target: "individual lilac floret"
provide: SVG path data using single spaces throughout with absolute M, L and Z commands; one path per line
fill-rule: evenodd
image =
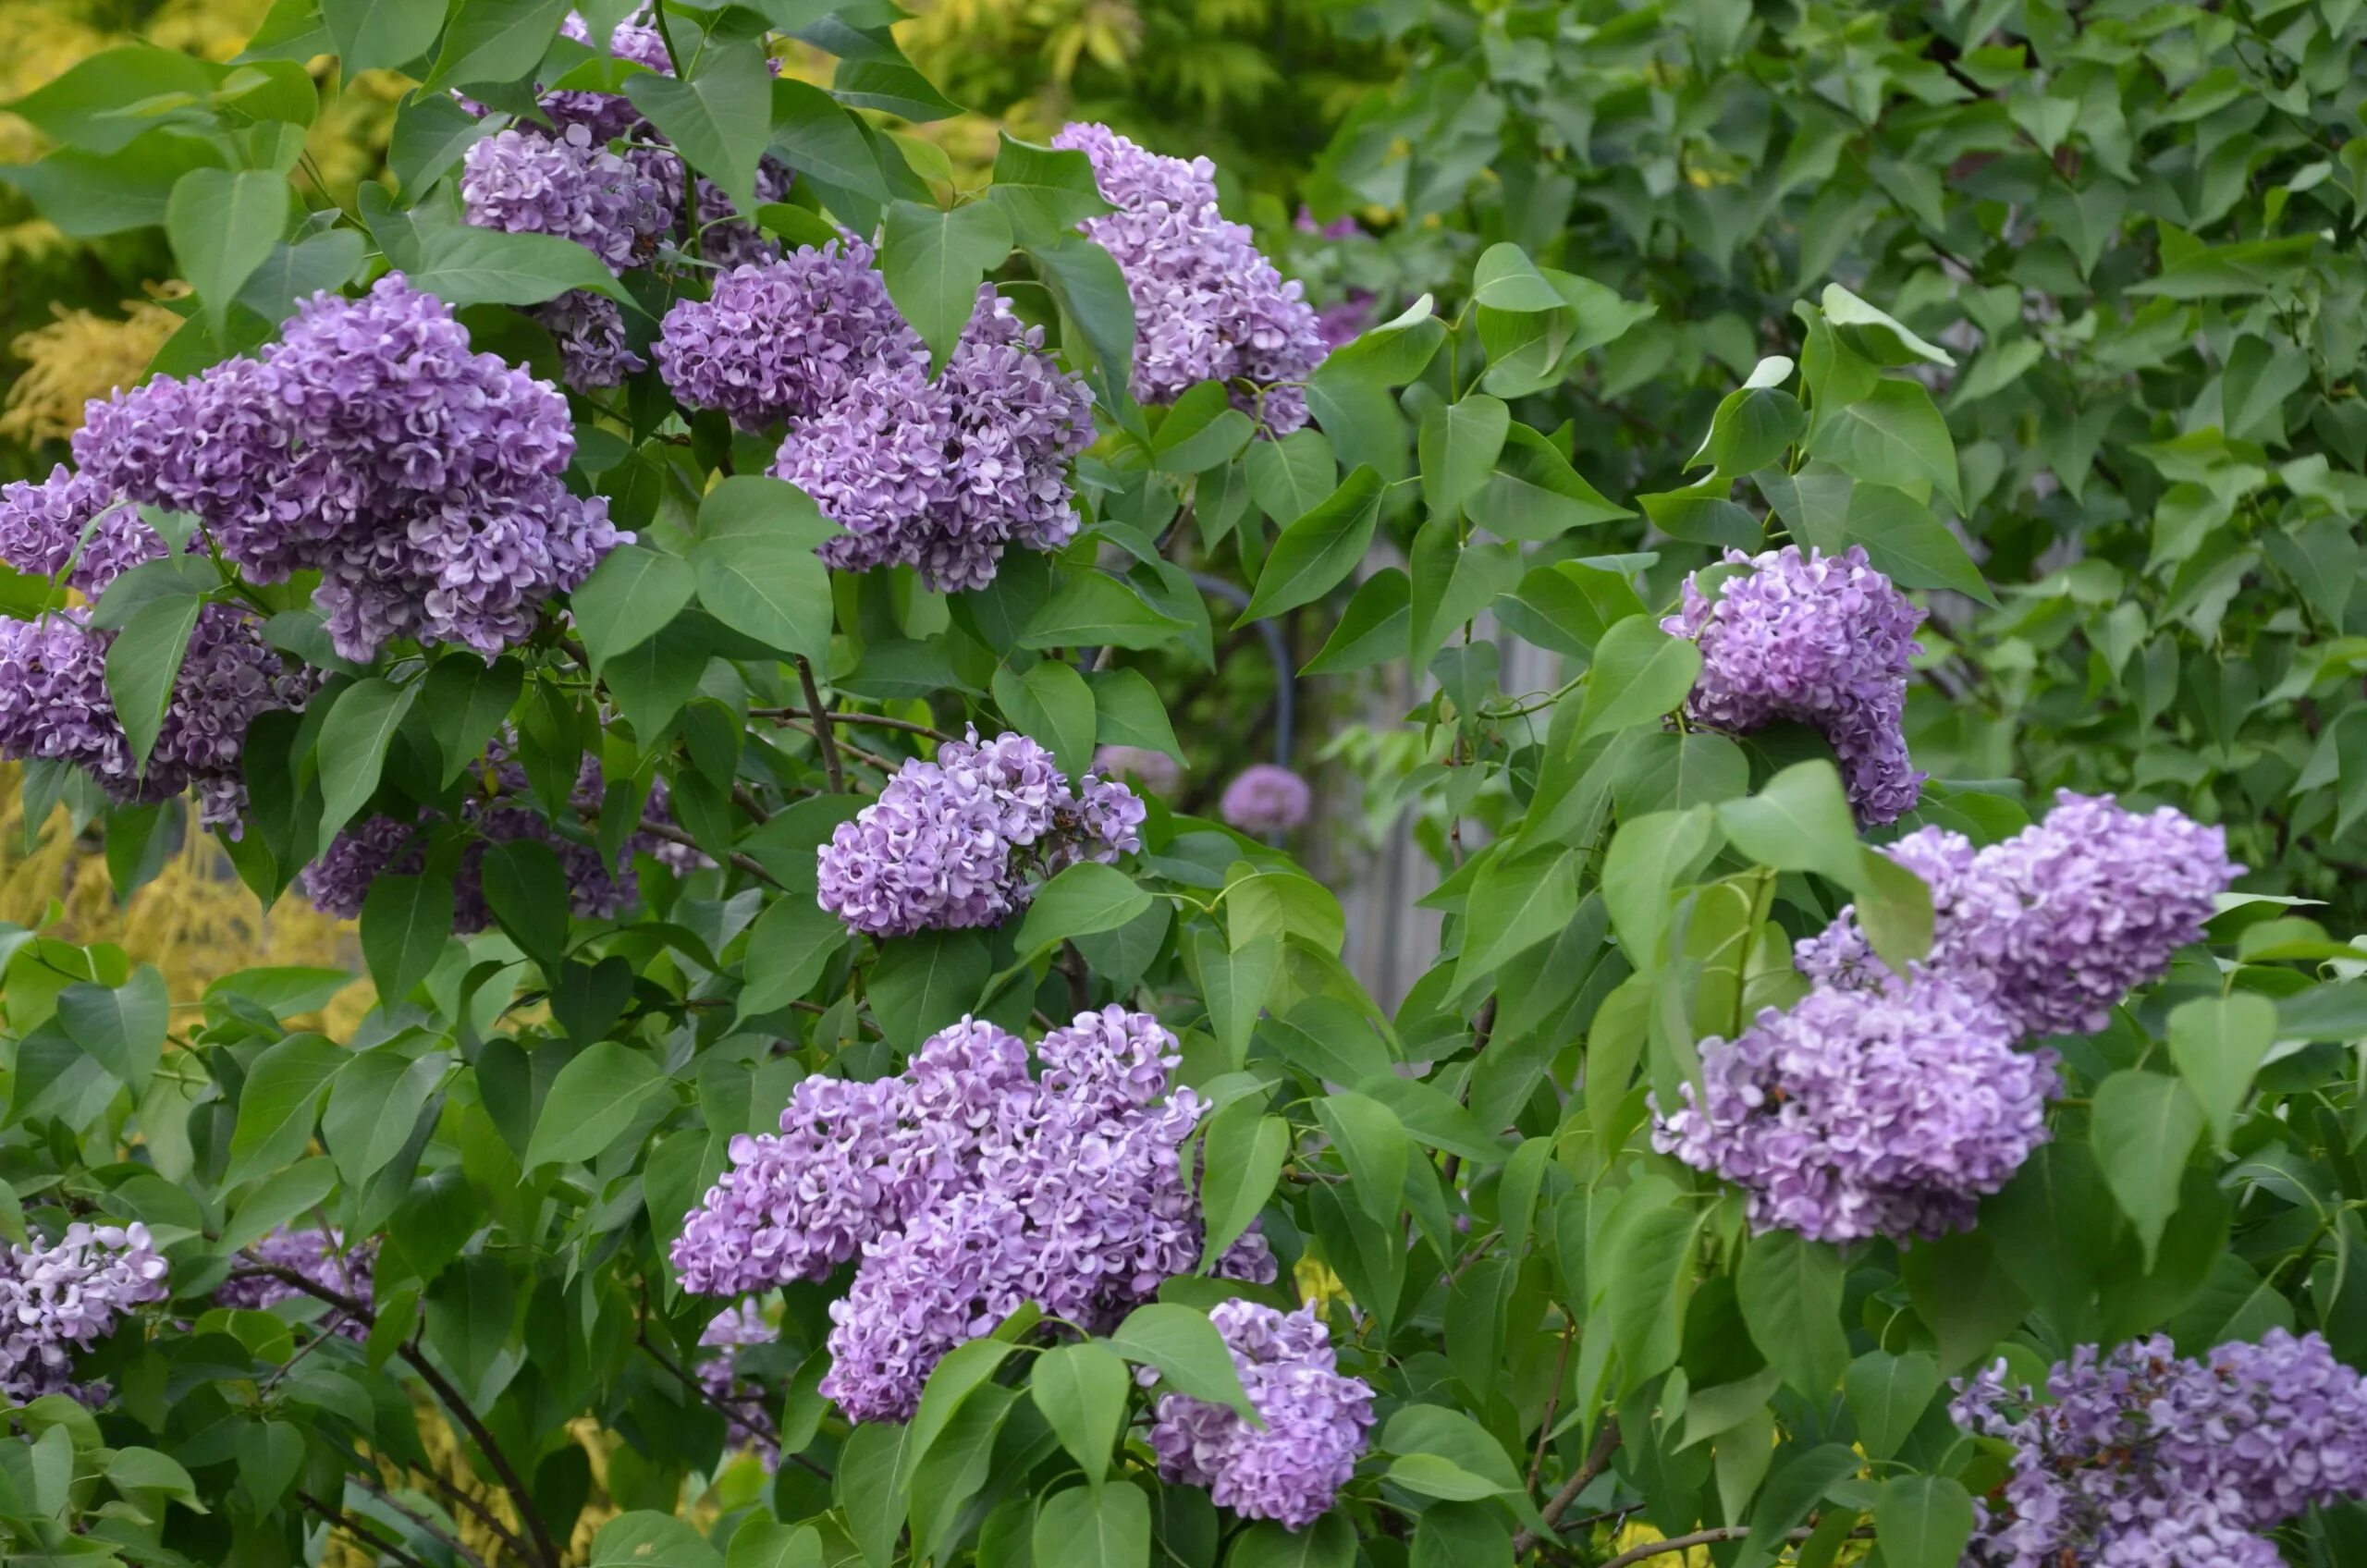
M 1804 723 L 1821 732 L 1836 754 L 1852 805 L 1862 825 L 1887 824 L 1915 806 L 1925 776 L 1911 768 L 1902 726 L 1913 637 L 1925 614 L 1870 565 L 1861 546 L 1834 557 L 1788 545 L 1753 557 L 1730 549 L 1725 562 L 1753 569 L 1723 582 L 1710 597 L 1694 573 L 1685 582 L 1680 611 L 1660 622 L 1664 631 L 1699 642 L 1704 664 L 1686 705 L 1686 717 L 1709 729 L 1742 735 L 1784 720 Z
M 1240 1298 L 1220 1304 L 1208 1314 L 1228 1345 L 1244 1387 L 1264 1426 L 1255 1426 L 1230 1408 L 1181 1394 L 1163 1395 L 1149 1436 L 1162 1481 L 1207 1487 L 1214 1501 L 1246 1518 L 1270 1519 L 1301 1531 L 1327 1512 L 1366 1448 L 1373 1416 L 1373 1390 L 1362 1380 L 1339 1372 L 1327 1328 L 1311 1304 L 1292 1314 Z
M 1162 797 L 1179 792 L 1184 781 L 1184 766 L 1165 752 L 1121 744 L 1103 744 L 1097 749 L 1093 761 L 1094 771 L 1109 779 L 1134 779 Z
M 1100 194 L 1118 210 L 1083 222 L 1083 232 L 1108 250 L 1124 275 L 1137 325 L 1131 389 L 1143 403 L 1167 403 L 1204 380 L 1251 383 L 1257 390 L 1234 389 L 1235 403 L 1257 414 L 1268 433 L 1287 435 L 1307 422 L 1303 383 L 1328 353 L 1314 310 L 1257 249 L 1250 229 L 1220 215 L 1210 160 L 1163 158 L 1099 125 L 1079 123 L 1065 128 L 1052 139 L 1055 147 L 1084 151 L 1092 162 Z
M 1679 1087 L 1685 1104 L 1670 1111 L 1655 1105 L 1654 1146 L 1743 1188 L 1756 1229 L 1790 1229 L 1812 1239 L 1842 1243 L 1870 1236 L 1932 1237 L 1970 1225 L 1981 1195 L 1998 1191 L 2047 1134 L 2044 1107 L 2060 1086 L 2056 1060 L 2051 1052 L 2017 1053 L 2010 1021 L 1982 996 L 1928 976 L 1871 990 L 1815 989 L 1787 1014 L 1770 1008 L 1731 1043 L 1712 1035 L 1699 1046 L 1706 1097 L 1698 1103 L 1693 1084 Z
M 1243 832 L 1264 838 L 1290 832 L 1305 823 L 1311 808 L 1311 788 L 1302 777 L 1282 766 L 1260 763 L 1248 766 L 1229 782 L 1220 800 L 1220 815 L 1226 823 Z
M 1934 894 L 1934 940 L 1921 968 L 1989 993 L 2024 1035 L 2095 1032 L 2107 1025 L 2111 1009 L 2129 989 L 2162 976 L 2177 949 L 2201 939 L 2215 900 L 2244 870 L 2227 858 L 2223 828 L 2196 823 L 2168 806 L 2140 815 L 2119 806 L 2111 796 L 2083 797 L 2066 790 L 2044 821 L 1978 852 L 1962 836 L 1926 827 L 1883 851 L 1926 880 Z M 1805 974 L 1829 984 L 1873 984 L 1887 974 L 1871 954 L 1851 910 L 1822 933 L 1799 944 L 1795 962 Z
M 701 1335 L 700 1345 L 719 1350 L 721 1354 L 698 1363 L 695 1371 L 701 1387 L 711 1402 L 730 1416 L 728 1439 L 754 1452 L 767 1472 L 778 1466 L 779 1446 L 770 1439 L 765 1418 L 767 1401 L 763 1389 L 738 1377 L 736 1352 L 741 1348 L 776 1343 L 779 1337 L 779 1328 L 767 1320 L 757 1303 L 749 1300 L 715 1316 Z
M 1008 732 L 983 743 L 973 728 L 966 741 L 943 742 L 934 760 L 909 759 L 875 802 L 839 827 L 818 852 L 818 901 L 854 931 L 880 937 L 991 925 L 1025 905 L 1041 881 L 1079 860 L 1110 861 L 1137 848 L 1146 808 L 1125 787 L 1085 774 L 1073 792 L 1048 751 L 1026 736 Z
M 513 128 L 472 143 L 466 151 L 460 186 L 465 221 L 475 227 L 505 232 L 544 234 L 579 241 L 612 270 L 620 271 L 651 255 L 657 237 L 673 219 L 668 189 L 640 166 L 594 142 L 586 128 L 570 126 L 557 140 Z
M 370 1306 L 374 1302 L 373 1268 L 377 1243 L 369 1237 L 349 1249 L 337 1230 L 291 1230 L 283 1225 L 266 1235 L 252 1248 L 260 1263 L 297 1273 L 316 1285 Z M 294 1284 L 264 1275 L 228 1280 L 214 1292 L 216 1305 L 227 1307 L 264 1310 L 288 1300 L 316 1304 L 319 1300 Z M 320 1319 L 340 1336 L 358 1342 L 367 1338 L 368 1323 L 324 1303 Z
M 2314 1333 L 2298 1338 L 2279 1327 L 2258 1343 L 2220 1344 L 2201 1359 L 2178 1358 L 2165 1335 L 2103 1350 L 2085 1344 L 2050 1372 L 2047 1403 L 2005 1386 L 2004 1361 L 1961 1386 L 1950 1413 L 1966 1430 L 2016 1445 L 2013 1472 L 2002 1489 L 1979 1504 L 1979 1524 L 1965 1561 L 1974 1568 L 2053 1568 L 2059 1562 L 2274 1565 L 2281 1558 L 2260 1536 L 2311 1508 L 2367 1493 L 2367 1385 Z
M 489 659 L 531 632 L 545 600 L 581 583 L 609 547 L 630 538 L 609 523 L 605 499 L 572 496 L 562 480 L 574 450 L 573 428 L 564 397 L 491 354 L 474 353 L 448 306 L 390 273 L 359 300 L 324 292 L 300 304 L 279 340 L 252 360 L 228 360 L 185 382 L 164 376 L 91 406 L 73 448 L 84 471 L 134 499 L 197 514 L 225 555 L 255 582 L 277 582 L 302 569 L 322 572 L 316 598 L 339 654 L 366 660 L 393 637 L 466 645 Z
M 115 578 L 135 566 L 166 554 L 165 541 L 141 518 L 134 505 L 92 477 L 72 472 L 60 463 L 42 483 L 18 481 L 0 487 L 0 559 L 19 572 L 48 578 L 67 571 L 66 582 L 93 601 Z
M 678 398 L 693 407 L 718 410 L 752 431 L 783 420 L 817 413 L 885 362 L 901 366 L 922 350 L 918 337 L 894 308 L 868 246 L 852 238 L 820 248 L 803 247 L 777 261 L 741 266 L 717 277 L 708 300 L 681 300 L 668 312 L 655 349 L 660 371 Z
M 104 1398 L 104 1386 L 78 1386 L 71 1380 L 72 1355 L 112 1331 L 122 1316 L 141 1305 L 166 1299 L 167 1263 L 153 1247 L 146 1226 L 137 1222 L 122 1227 L 77 1221 L 52 1246 L 11 1244 L 0 1260 L 0 1393 L 20 1404 L 51 1393 L 65 1393 L 94 1405 Z

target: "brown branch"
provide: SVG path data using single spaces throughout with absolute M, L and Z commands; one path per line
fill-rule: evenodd
M 761 1441 L 779 1451 L 781 1446 L 778 1432 L 760 1414 L 754 1418 L 728 1400 L 717 1397 L 696 1377 L 667 1355 L 647 1335 L 645 1319 L 636 1332 L 637 1344 L 681 1384 L 718 1412 L 729 1424 L 736 1425 Z M 786 1456 L 827 1481 L 831 1473 L 802 1453 Z
M 350 1476 L 350 1484 L 362 1487 L 387 1507 L 435 1537 L 475 1568 L 488 1568 L 483 1559 L 471 1550 L 453 1533 L 446 1529 L 432 1517 L 410 1507 L 394 1497 L 379 1485 L 362 1476 Z
M 696 839 L 684 829 L 674 824 L 644 819 L 634 830 L 675 844 L 707 852 Z M 727 856 L 730 864 L 777 888 L 785 888 L 783 885 L 758 862 L 744 853 L 733 851 Z M 586 815 L 582 819 L 588 827 L 597 827 L 596 816 Z
M 421 1560 L 392 1541 L 365 1527 L 351 1515 L 300 1489 L 297 1494 L 300 1501 L 327 1521 L 355 1538 L 412 1568 L 427 1568 Z
M 1737 1525 L 1711 1528 L 1637 1546 L 1605 1562 L 1600 1568 L 1624 1568 L 1657 1556 L 1686 1550 L 1694 1547 L 1746 1538 L 1751 1532 L 1749 1526 Z M 1800 1528 L 1786 1533 L 1782 1538 L 1790 1543 L 1808 1540 L 1814 1533 L 1813 1528 Z M 1851 1531 L 1850 1538 L 1870 1538 L 1873 1532 L 1865 1528 Z
M 889 716 L 832 709 L 828 714 L 833 725 L 856 725 L 892 729 L 933 739 L 941 742 L 958 742 L 963 738 L 928 725 Z M 812 720 L 812 712 L 795 708 L 752 708 L 750 717 L 783 720 Z
M 810 661 L 801 655 L 796 661 L 808 712 L 832 793 L 845 793 L 844 773 L 833 730 L 830 713 L 822 702 Z
M 819 741 L 827 741 L 832 756 L 844 753 L 888 775 L 896 775 L 902 764 L 855 745 L 842 738 L 829 735 L 829 723 L 813 724 L 800 718 L 782 717 L 779 721 L 790 728 L 814 737 Z M 832 792 L 842 792 L 842 771 L 836 775 L 841 785 Z
M 1622 1440 L 1615 1422 L 1607 1420 L 1590 1452 L 1539 1512 L 1548 1528 L 1555 1525 L 1586 1488 L 1600 1475 Z M 1524 1529 L 1514 1537 L 1513 1553 L 1515 1559 L 1538 1546 L 1544 1537 L 1535 1531 Z
M 511 1527 L 479 1499 L 439 1472 L 430 1470 L 411 1473 L 423 1475 L 449 1497 L 466 1508 L 502 1541 L 521 1560 L 529 1559 L 533 1554 L 527 1544 Z

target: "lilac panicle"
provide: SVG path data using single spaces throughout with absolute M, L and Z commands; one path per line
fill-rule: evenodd
M 1163 1481 L 1208 1487 L 1213 1501 L 1245 1517 L 1269 1519 L 1301 1531 L 1328 1511 L 1365 1449 L 1373 1419 L 1374 1390 L 1363 1380 L 1339 1373 L 1328 1329 L 1311 1304 L 1293 1314 L 1239 1298 L 1220 1304 L 1208 1314 L 1225 1341 L 1246 1392 L 1264 1425 L 1256 1427 L 1230 1408 L 1177 1393 L 1161 1397 L 1149 1438 Z
M 1146 808 L 1125 787 L 1087 774 L 1073 791 L 1048 751 L 1025 736 L 1008 732 L 982 743 L 973 729 L 966 741 L 944 741 L 933 761 L 908 760 L 874 802 L 839 827 L 818 852 L 819 901 L 854 931 L 882 937 L 995 925 L 1029 901 L 1039 881 L 1083 858 L 1107 862 L 1137 848 Z
M 1859 545 L 1834 557 L 1788 545 L 1753 557 L 1730 549 L 1725 561 L 1752 569 L 1719 585 L 1715 600 L 1703 592 L 1697 574 L 1686 580 L 1679 612 L 1661 621 L 1663 631 L 1698 642 L 1704 664 L 1686 709 L 1688 718 L 1709 729 L 1741 735 L 1784 720 L 1804 723 L 1819 730 L 1833 747 L 1858 821 L 1874 826 L 1893 821 L 1916 804 L 1924 777 L 1909 765 L 1902 726 L 1913 638 L 1924 614 L 1871 565 Z
M 0 1259 L 0 1393 L 20 1404 L 51 1393 L 64 1393 L 95 1405 L 105 1394 L 103 1387 L 76 1385 L 72 1379 L 72 1354 L 111 1333 L 122 1317 L 137 1306 L 166 1298 L 166 1261 L 154 1248 L 145 1225 L 136 1222 L 121 1227 L 76 1221 L 55 1244 L 10 1244 Z
M 531 312 L 551 334 L 560 355 L 562 380 L 579 392 L 597 392 L 619 386 L 630 376 L 646 369 L 649 362 L 629 344 L 621 306 L 612 300 L 584 289 L 569 290 Z
M 1184 766 L 1166 753 L 1140 747 L 1112 743 L 1098 747 L 1092 763 L 1094 772 L 1109 779 L 1122 780 L 1130 777 L 1160 796 L 1171 795 L 1180 790 L 1184 781 Z
M 72 567 L 65 581 L 93 601 L 124 570 L 166 554 L 164 540 L 141 518 L 135 507 L 92 477 L 72 472 L 60 463 L 42 483 L 18 481 L 0 487 L 0 560 L 21 573 L 52 578 Z
M 593 141 L 586 128 L 570 127 L 555 139 L 522 129 L 507 129 L 472 143 L 465 153 L 460 189 L 465 220 L 472 226 L 509 233 L 544 234 L 579 241 L 612 270 L 620 271 L 649 256 L 658 236 L 673 220 L 669 189 L 641 166 Z
M 1245 768 L 1229 782 L 1220 800 L 1220 814 L 1226 823 L 1243 832 L 1259 836 L 1274 836 L 1291 831 L 1306 823 L 1311 807 L 1311 790 L 1305 778 L 1281 765 L 1259 763 Z
M 661 374 L 677 397 L 691 407 L 719 410 L 748 430 L 820 412 L 885 362 L 902 364 L 925 350 L 889 297 L 869 247 L 852 238 L 819 248 L 803 247 L 778 260 L 740 266 L 717 277 L 709 300 L 681 300 L 668 311 L 655 351 Z
M 337 1230 L 293 1230 L 282 1225 L 264 1236 L 252 1249 L 263 1264 L 293 1271 L 318 1285 L 370 1306 L 374 1302 L 373 1268 L 376 1248 L 375 1238 L 367 1238 L 349 1248 Z M 318 1301 L 294 1284 L 264 1276 L 229 1280 L 215 1291 L 215 1303 L 225 1307 L 265 1309 L 287 1300 Z M 358 1342 L 367 1338 L 368 1324 L 325 1304 L 324 1323 L 334 1322 L 337 1334 Z

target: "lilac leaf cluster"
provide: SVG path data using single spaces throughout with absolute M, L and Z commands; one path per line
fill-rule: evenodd
M 1026 736 L 1009 731 L 983 743 L 973 728 L 966 741 L 943 742 L 933 760 L 909 759 L 874 802 L 839 827 L 817 852 L 819 902 L 853 931 L 879 937 L 993 925 L 1026 904 L 1043 880 L 1080 860 L 1109 862 L 1137 848 L 1147 807 L 1125 785 L 1087 773 L 1072 789 L 1049 751 Z
M 189 380 L 163 376 L 91 406 L 73 449 L 83 472 L 130 498 L 195 514 L 224 556 L 254 582 L 278 582 L 301 570 L 322 573 L 316 598 L 339 654 L 365 660 L 394 637 L 469 647 L 489 659 L 531 633 L 544 601 L 580 584 L 611 546 L 631 538 L 609 523 L 605 499 L 572 496 L 561 478 L 575 450 L 567 401 L 553 388 L 488 353 L 474 353 L 448 305 L 389 273 L 357 300 L 324 292 L 302 303 L 278 340 L 255 358 L 228 360 Z
M 1091 159 L 1099 192 L 1117 211 L 1084 220 L 1082 231 L 1110 252 L 1124 276 L 1137 324 L 1131 390 L 1144 403 L 1169 403 L 1198 383 L 1214 380 L 1233 386 L 1235 404 L 1255 414 L 1269 434 L 1282 435 L 1304 426 L 1309 415 L 1303 384 L 1330 351 L 1317 314 L 1295 280 L 1286 280 L 1257 247 L 1249 227 L 1224 218 L 1219 209 L 1213 164 L 1205 157 L 1185 160 L 1158 155 L 1101 125 L 1075 122 L 1053 137 L 1054 147 L 1083 152 Z
M 375 1238 L 365 1238 L 349 1247 L 340 1232 L 333 1229 L 292 1229 L 283 1225 L 264 1235 L 251 1249 L 257 1263 L 296 1273 L 316 1285 L 368 1305 L 374 1305 L 373 1272 L 376 1249 Z M 251 1275 L 227 1280 L 213 1293 L 215 1304 L 225 1307 L 264 1310 L 289 1300 L 317 1301 L 295 1284 L 265 1276 Z M 367 1338 L 368 1327 L 363 1320 L 330 1308 L 323 1321 L 331 1324 L 338 1336 L 359 1342 Z
M 1030 1079 L 1024 1043 L 989 1023 L 967 1018 L 929 1038 L 901 1074 L 863 1084 L 816 1077 L 798 1084 L 777 1135 L 740 1136 L 730 1147 L 731 1165 L 687 1219 L 671 1256 L 685 1289 L 737 1295 L 799 1279 L 818 1280 L 859 1257 L 849 1292 L 831 1306 L 831 1368 L 819 1388 L 856 1421 L 910 1417 L 930 1370 L 955 1345 L 987 1332 L 1025 1302 L 1083 1329 L 1106 1328 L 1168 1278 L 1191 1271 L 1201 1259 L 1203 1227 L 1178 1150 L 1203 1109 L 1191 1089 L 1171 1084 L 1177 1043 L 1154 1017 L 1110 1007 L 1049 1033 L 1037 1047 L 1041 1079 Z M 1234 1248 L 1221 1260 L 1228 1277 L 1273 1278 L 1272 1254 L 1261 1244 Z
M 73 1379 L 72 1355 L 113 1331 L 123 1317 L 138 1306 L 166 1299 L 167 1266 L 142 1223 L 120 1226 L 77 1221 L 53 1244 L 11 1244 L 0 1258 L 0 1394 L 19 1404 L 48 1394 L 64 1393 L 93 1406 L 104 1401 L 104 1385 L 79 1385 Z
M 1912 768 L 1902 727 L 1915 631 L 1925 615 L 1854 546 L 1836 557 L 1788 545 L 1755 557 L 1729 549 L 1725 563 L 1751 569 L 1706 593 L 1698 573 L 1687 576 L 1678 612 L 1661 621 L 1663 631 L 1698 642 L 1704 664 L 1685 710 L 1689 721 L 1729 734 L 1745 734 L 1779 722 L 1802 722 L 1822 734 L 1835 753 L 1852 806 L 1861 825 L 1891 823 L 1916 805 L 1925 776 Z
M 1220 815 L 1228 825 L 1252 836 L 1273 837 L 1294 830 L 1307 820 L 1313 801 L 1310 786 L 1300 775 L 1280 765 L 1261 763 L 1246 767 L 1228 783 L 1220 800 Z
M 2199 1358 L 2179 1358 L 2165 1335 L 2106 1349 L 2085 1344 L 2051 1370 L 2046 1400 L 2005 1385 L 2004 1361 L 1960 1386 L 1951 1414 L 1968 1431 L 2015 1445 L 2013 1470 L 2003 1488 L 1981 1503 L 1968 1568 L 2048 1568 L 2070 1561 L 2119 1565 L 2190 1564 L 2197 1568 L 2272 1568 L 2283 1559 L 2263 1534 L 2314 1507 L 2367 1495 L 2367 1378 L 2336 1359 L 2323 1337 L 2275 1328 L 2256 1343 L 2223 1343 Z
M 1254 1425 L 1232 1408 L 1177 1393 L 1160 1398 L 1149 1437 L 1162 1481 L 1207 1487 L 1213 1501 L 1245 1517 L 1273 1520 L 1297 1531 L 1327 1513 L 1365 1449 L 1373 1419 L 1374 1391 L 1365 1381 L 1339 1372 L 1328 1329 L 1311 1303 L 1290 1314 L 1244 1298 L 1220 1303 L 1210 1311 L 1261 1425 Z

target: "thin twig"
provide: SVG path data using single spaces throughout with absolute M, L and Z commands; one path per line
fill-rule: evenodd
M 778 1452 L 781 1446 L 778 1433 L 760 1412 L 754 1417 L 730 1401 L 717 1397 L 697 1378 L 670 1358 L 648 1337 L 644 1322 L 636 1336 L 639 1346 L 678 1380 L 718 1412 L 728 1423 L 734 1424 Z M 824 1479 L 830 1479 L 830 1472 L 802 1453 L 786 1456 Z
M 687 831 L 676 825 L 661 821 L 645 819 L 634 830 L 669 842 L 706 852 L 704 847 Z M 778 888 L 785 886 L 758 862 L 742 852 L 733 851 L 728 857 L 730 864 Z M 582 818 L 587 827 L 597 827 L 597 817 L 586 813 Z
M 501 1539 L 513 1554 L 522 1561 L 533 1555 L 527 1544 L 511 1527 L 479 1499 L 439 1472 L 429 1470 L 411 1473 L 423 1475 L 449 1497 L 467 1509 Z
M 297 1494 L 300 1502 L 353 1537 L 392 1557 L 411 1568 L 427 1568 L 422 1561 L 392 1541 L 368 1529 L 350 1514 L 300 1489 Z
M 753 792 L 745 785 L 734 783 L 731 789 L 731 800 L 758 826 L 768 821 L 770 814 L 756 799 Z
M 1531 1464 L 1527 1475 L 1526 1489 L 1533 1493 L 1539 1484 L 1576 1327 L 1574 1320 L 1567 1325 L 1562 1337 L 1556 1369 L 1539 1428 L 1539 1435 Z
M 1602 1432 L 1582 1464 L 1539 1511 L 1546 1526 L 1552 1527 L 1606 1466 L 1622 1439 L 1615 1422 L 1606 1421 Z M 1516 1559 L 1537 1546 L 1543 1537 L 1539 1533 L 1525 1529 L 1514 1537 L 1513 1554 Z
M 488 1568 L 483 1559 L 462 1542 L 456 1534 L 447 1530 L 434 1518 L 410 1507 L 394 1497 L 379 1485 L 362 1476 L 350 1476 L 349 1483 L 362 1488 L 395 1512 L 435 1537 L 476 1568 Z
M 808 712 L 832 793 L 845 793 L 844 775 L 833 729 L 830 712 L 823 704 L 810 661 L 801 655 L 796 661 Z
M 830 734 L 830 725 L 827 722 L 818 725 L 793 718 L 781 718 L 779 722 L 825 742 L 830 753 L 829 766 L 834 769 L 838 768 L 837 754 L 842 753 L 888 775 L 894 775 L 900 770 L 901 764 L 855 745 L 840 737 Z M 841 792 L 843 785 L 842 773 L 834 773 L 835 783 L 833 792 Z
M 892 729 L 930 738 L 942 742 L 959 742 L 963 738 L 929 725 L 889 716 L 833 709 L 828 714 L 833 725 L 856 725 Z M 783 720 L 811 720 L 811 712 L 797 708 L 752 708 L 750 717 Z
M 1751 1533 L 1750 1526 L 1736 1525 L 1711 1528 L 1640 1545 L 1605 1562 L 1600 1568 L 1624 1568 L 1657 1556 L 1684 1551 L 1695 1547 L 1745 1538 Z M 1804 1542 L 1814 1534 L 1813 1528 L 1805 1527 L 1787 1532 L 1783 1538 L 1789 1542 Z M 1870 1538 L 1873 1532 L 1863 1528 L 1851 1531 L 1849 1538 Z

